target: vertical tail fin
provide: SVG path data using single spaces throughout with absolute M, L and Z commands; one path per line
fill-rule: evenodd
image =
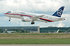
M 60 7 L 53 15 L 54 16 L 61 17 L 62 14 L 64 9 L 64 6 Z

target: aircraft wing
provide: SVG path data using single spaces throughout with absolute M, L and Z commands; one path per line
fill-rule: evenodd
M 32 17 L 32 21 L 33 19 L 35 21 L 44 16 L 45 15 L 39 15 L 41 16 L 36 16 Z

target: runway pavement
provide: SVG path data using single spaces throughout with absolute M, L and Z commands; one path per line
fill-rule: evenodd
M 70 44 L 3 44 L 5 45 L 0 44 L 0 46 L 70 46 Z

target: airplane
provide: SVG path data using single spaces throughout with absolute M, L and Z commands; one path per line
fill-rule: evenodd
M 5 14 L 8 18 L 9 16 L 9 20 L 10 22 L 11 18 L 16 18 L 20 19 L 24 22 L 31 22 L 31 24 L 35 24 L 35 21 L 47 22 L 45 23 L 49 22 L 53 22 L 65 20 L 66 19 L 61 17 L 61 16 L 63 12 L 64 8 L 64 6 L 60 7 L 51 17 L 50 15 L 48 16 L 45 14 L 35 14 L 23 12 L 15 13 L 16 12 L 12 13 L 13 12 L 9 11 L 6 13 Z

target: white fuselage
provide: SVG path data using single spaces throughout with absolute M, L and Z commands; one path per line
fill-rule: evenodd
M 35 14 L 23 13 L 5 13 L 6 15 L 7 16 L 11 18 L 15 18 L 22 19 L 24 22 L 28 22 L 32 20 L 33 18 L 35 22 L 36 21 L 40 21 L 47 22 L 52 22 L 64 20 L 64 18 L 54 16 L 50 16 L 49 14 L 49 16 L 44 14 L 45 15 L 42 17 L 36 17 L 39 16 L 43 15 L 43 14 L 38 15 L 40 14 Z M 26 21 L 24 21 L 24 20 L 25 20 Z

